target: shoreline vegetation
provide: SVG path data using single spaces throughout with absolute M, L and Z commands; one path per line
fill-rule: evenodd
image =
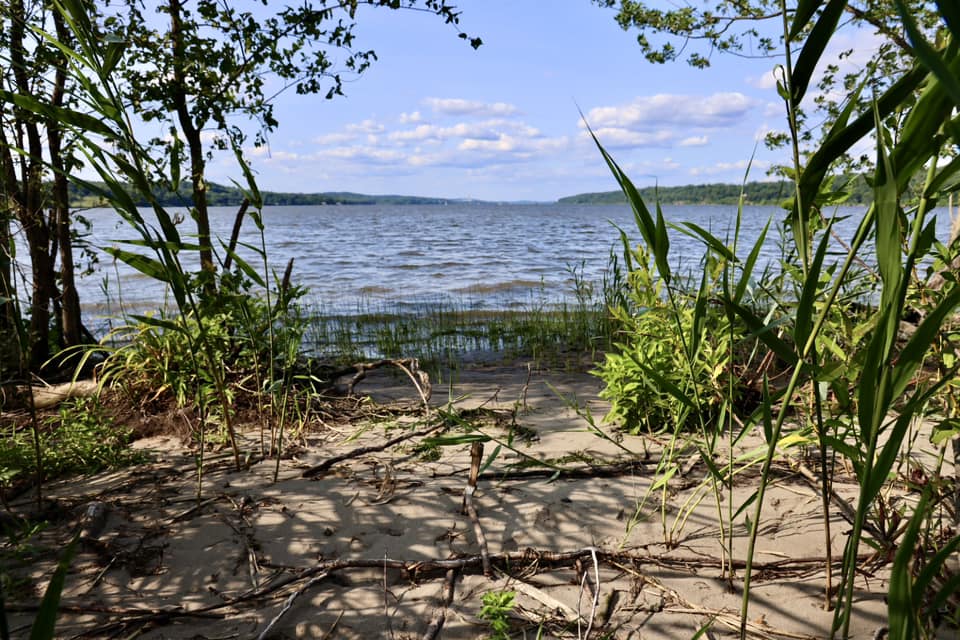
M 722 183 L 694 184 L 678 186 L 650 186 L 637 189 L 640 196 L 650 202 L 657 201 L 666 205 L 736 205 L 742 202 L 746 205 L 779 206 L 791 197 L 794 188 L 792 183 L 780 180 L 747 182 L 743 184 Z M 493 201 L 465 198 L 444 198 L 404 195 L 374 195 L 346 192 L 329 192 L 309 193 L 261 191 L 264 206 L 312 206 L 333 205 L 352 206 L 375 205 L 417 205 L 492 204 L 553 204 L 548 201 Z M 627 205 L 628 201 L 621 190 L 605 192 L 583 193 L 558 198 L 554 203 L 568 205 Z M 245 197 L 244 190 L 208 181 L 207 186 L 208 206 L 241 206 Z M 872 202 L 872 190 L 861 175 L 839 182 L 845 186 L 836 193 L 845 192 L 844 204 L 863 205 Z M 79 185 L 70 185 L 70 203 L 73 208 L 108 207 L 110 202 L 105 201 L 92 190 Z M 190 207 L 192 185 L 188 182 L 183 184 L 178 192 L 163 190 L 155 193 L 158 202 L 165 207 Z M 138 206 L 147 206 L 147 200 L 142 198 Z
M 169 312 L 128 316 L 99 344 L 78 335 L 79 301 L 72 285 L 71 231 L 64 169 L 45 187 L 40 156 L 7 165 L 6 179 L 29 192 L 16 211 L 27 237 L 34 272 L 32 295 L 9 285 L 3 292 L 11 356 L 0 398 L 0 520 L 8 534 L 0 549 L 0 640 L 30 631 L 31 640 L 76 637 L 196 638 L 344 637 L 494 638 L 736 637 L 740 640 L 957 637 L 960 621 L 960 227 L 948 243 L 936 242 L 934 213 L 960 186 L 958 147 L 960 9 L 938 2 L 936 42 L 928 42 L 902 1 L 889 8 L 913 45 L 902 53 L 909 67 L 890 85 L 867 76 L 824 131 L 806 132 L 799 112 L 847 3 L 781 4 L 786 61 L 781 80 L 795 185 L 751 183 L 735 191 L 759 198 L 790 198 L 782 214 L 747 241 L 744 206 L 723 238 L 692 222 L 667 223 L 665 190 L 648 201 L 595 136 L 596 147 L 634 214 L 599 286 L 568 266 L 575 299 L 567 307 L 490 316 L 454 309 L 444 315 L 340 317 L 310 316 L 290 258 L 282 274 L 270 268 L 264 205 L 238 130 L 225 137 L 247 182 L 229 241 L 212 233 L 208 205 L 226 204 L 232 192 L 206 184 L 202 133 L 236 108 L 207 81 L 222 75 L 210 64 L 217 38 L 198 40 L 200 26 L 173 1 L 169 37 L 106 37 L 83 2 L 51 3 L 58 30 L 24 46 L 24 29 L 11 31 L 15 65 L 34 52 L 73 94 L 61 106 L 21 94 L 10 116 L 39 140 L 38 121 L 61 132 L 101 182 L 69 178 L 115 210 L 134 235 L 106 252 L 169 290 Z M 836 222 L 821 211 L 853 196 L 839 192 L 848 152 L 875 144 L 869 182 L 872 196 L 849 243 L 834 237 Z M 166 165 L 132 123 L 138 79 L 161 92 L 153 104 L 177 104 L 186 147 L 174 128 Z M 92 373 L 95 393 L 40 411 L 31 387 L 66 374 L 68 389 Z M 695 267 L 674 266 L 678 233 L 696 240 L 701 251 Z M 260 63 L 283 59 L 273 73 L 297 70 L 269 39 Z M 774 262 L 760 260 L 767 235 L 779 239 Z M 190 206 L 194 234 L 169 202 Z M 191 185 L 181 184 L 180 164 L 189 149 Z M 258 232 L 238 255 L 243 224 Z M 255 66 L 247 69 L 247 89 L 263 86 Z M 323 15 L 283 12 L 298 25 Z M 43 189 L 58 202 L 44 219 Z M 502 360 L 471 362 L 472 349 Z M 233 13 L 212 11 L 201 18 L 229 20 Z M 69 65 L 44 61 L 69 53 Z M 332 44 L 350 40 L 337 28 Z M 5 266 L 0 279 L 17 283 Z

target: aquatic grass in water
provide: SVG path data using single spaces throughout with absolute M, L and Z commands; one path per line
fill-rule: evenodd
M 315 309 L 305 309 L 307 327 L 303 346 L 307 356 L 347 363 L 365 359 L 417 357 L 425 367 L 455 367 L 465 360 L 498 361 L 526 355 L 551 366 L 574 366 L 582 353 L 600 353 L 610 344 L 610 323 L 606 307 L 600 304 L 585 306 L 561 304 L 556 307 L 533 306 L 527 309 L 497 310 L 472 310 L 449 303 L 421 307 L 417 310 L 398 310 L 390 306 L 358 315 L 332 316 Z

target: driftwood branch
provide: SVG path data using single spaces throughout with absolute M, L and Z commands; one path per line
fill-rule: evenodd
M 323 475 L 333 466 L 338 463 L 372 453 L 382 451 L 399 443 L 414 438 L 428 435 L 447 426 L 444 422 L 439 422 L 421 430 L 409 432 L 386 441 L 377 445 L 366 446 L 357 448 L 343 454 L 337 455 L 307 469 L 302 473 L 302 477 L 309 478 Z
M 316 584 L 326 578 L 328 574 L 323 573 L 314 576 L 288 597 L 280 611 L 270 622 L 257 637 L 257 640 L 265 640 L 273 628 L 280 620 L 292 607 L 296 599 Z
M 451 569 L 447 571 L 440 603 L 431 620 L 423 636 L 422 640 L 437 640 L 445 622 L 446 614 L 447 609 L 452 602 L 455 589 L 455 585 L 459 572 L 455 569 Z
M 471 520 L 480 550 L 484 576 L 491 577 L 493 573 L 489 557 L 487 540 L 481 525 L 478 513 L 473 503 L 473 496 L 476 490 L 480 467 L 483 455 L 483 442 L 474 442 L 471 446 L 471 468 L 467 486 L 464 491 L 463 510 Z
M 78 380 L 61 384 L 43 386 L 27 385 L 10 385 L 3 388 L 0 397 L 0 406 L 5 410 L 16 408 L 28 408 L 32 405 L 34 410 L 51 408 L 71 398 L 96 396 L 101 388 L 95 380 Z
M 167 624 L 179 618 L 223 619 L 246 607 L 262 606 L 263 600 L 303 582 L 285 602 L 289 605 L 306 590 L 336 573 L 352 569 L 396 569 L 409 578 L 419 580 L 445 576 L 444 602 L 449 602 L 456 577 L 462 573 L 479 573 L 484 565 L 483 555 L 472 555 L 445 559 L 434 559 L 411 562 L 386 558 L 368 559 L 343 559 L 320 562 L 316 565 L 276 579 L 272 582 L 219 603 L 193 609 L 174 607 L 159 609 L 128 608 L 122 609 L 62 602 L 59 611 L 84 615 L 97 614 L 114 616 L 118 619 L 84 632 L 77 637 L 100 637 L 134 626 Z M 571 551 L 544 551 L 532 549 L 492 554 L 486 560 L 501 567 L 500 572 L 515 571 L 532 565 L 540 569 L 572 565 L 578 560 L 595 557 L 598 564 L 636 571 L 632 566 L 647 564 L 693 570 L 711 565 L 710 559 L 700 556 L 657 556 L 644 552 L 604 551 L 590 547 Z M 755 562 L 752 567 L 759 573 L 804 570 L 824 565 L 825 558 L 817 556 L 785 559 L 771 562 Z M 8 612 L 36 612 L 39 604 L 24 605 L 6 604 Z M 742 559 L 732 562 L 738 569 L 746 565 Z M 861 554 L 857 561 L 865 561 L 872 554 Z M 441 626 L 439 612 L 434 619 Z M 282 610 L 275 620 L 286 613 Z
M 419 395 L 425 409 L 429 410 L 429 400 L 432 394 L 432 388 L 428 374 L 419 368 L 419 361 L 415 358 L 407 358 L 403 359 L 388 359 L 369 362 L 360 362 L 325 374 L 326 380 L 335 385 L 338 380 L 349 375 L 353 376 L 347 384 L 347 393 L 352 395 L 357 384 L 364 379 L 369 371 L 386 367 L 397 367 L 406 374 L 413 384 Z

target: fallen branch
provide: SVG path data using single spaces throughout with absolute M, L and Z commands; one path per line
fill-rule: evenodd
M 584 466 L 565 468 L 545 467 L 502 471 L 494 472 L 490 471 L 482 473 L 477 477 L 481 480 L 493 480 L 497 481 L 518 480 L 533 478 L 556 478 L 575 479 L 608 478 L 641 473 L 645 470 L 641 461 L 630 461 L 608 465 Z M 448 475 L 463 473 L 462 469 Z
M 459 573 L 456 569 L 447 570 L 440 604 L 433 616 L 423 636 L 422 640 L 437 640 L 445 622 L 446 611 L 453 599 L 456 579 Z
M 471 446 L 471 469 L 467 487 L 464 492 L 463 509 L 471 520 L 480 550 L 484 576 L 492 577 L 493 573 L 490 562 L 487 541 L 479 519 L 479 516 L 473 503 L 473 496 L 476 490 L 480 466 L 482 462 L 483 448 L 483 442 L 474 442 Z
M 347 394 L 352 395 L 357 384 L 365 378 L 368 372 L 377 369 L 392 366 L 401 369 L 410 379 L 419 394 L 425 410 L 429 410 L 429 402 L 432 392 L 428 374 L 419 368 L 419 361 L 415 358 L 395 359 L 397 360 L 388 359 L 370 362 L 362 362 L 331 372 L 327 377 L 332 384 L 341 378 L 353 373 L 353 376 L 347 384 Z
M 84 615 L 103 614 L 122 618 L 82 633 L 79 637 L 103 637 L 108 631 L 113 632 L 134 625 L 161 625 L 179 618 L 223 619 L 230 615 L 220 610 L 262 605 L 263 599 L 298 583 L 306 581 L 286 602 L 290 604 L 306 590 L 336 573 L 351 569 L 396 569 L 413 581 L 445 575 L 449 582 L 451 573 L 482 572 L 485 560 L 483 554 L 442 559 L 432 559 L 411 562 L 386 558 L 370 559 L 342 559 L 325 561 L 224 601 L 194 609 L 179 607 L 160 609 L 122 609 L 62 602 L 59 611 Z M 589 547 L 577 550 L 552 552 L 530 549 L 487 555 L 486 561 L 514 572 L 529 565 L 544 568 L 571 565 L 579 559 L 596 557 L 598 563 L 626 570 L 630 564 L 652 564 L 690 570 L 715 565 L 709 558 L 694 556 L 655 556 L 645 552 L 604 551 Z M 756 572 L 779 571 L 825 564 L 824 557 L 804 557 L 752 563 Z M 39 604 L 21 605 L 7 603 L 7 612 L 37 612 Z M 735 568 L 744 568 L 745 560 L 736 560 L 732 563 Z M 866 560 L 872 554 L 861 554 L 857 560 Z M 690 608 L 686 613 L 698 613 Z
M 35 410 L 54 407 L 71 398 L 92 397 L 98 394 L 100 390 L 100 384 L 93 380 L 77 380 L 70 382 L 53 385 L 40 386 L 36 385 L 7 385 L 0 387 L 0 405 L 4 406 L 4 411 L 9 411 L 15 408 L 28 408 L 32 405 Z
M 424 429 L 407 433 L 388 440 L 380 444 L 361 447 L 328 459 L 307 469 L 302 473 L 302 477 L 310 478 L 323 475 L 335 464 L 371 453 L 380 452 L 399 443 L 416 437 L 425 436 L 446 427 L 446 423 L 442 421 Z
M 296 599 L 313 586 L 327 577 L 328 573 L 321 573 L 314 576 L 305 584 L 289 596 L 278 614 L 270 622 L 257 637 L 257 640 L 265 640 L 272 629 L 280 620 L 292 607 Z

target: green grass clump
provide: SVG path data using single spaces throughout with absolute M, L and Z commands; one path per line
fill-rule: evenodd
M 118 426 L 96 398 L 79 398 L 70 400 L 61 406 L 57 415 L 47 418 L 37 432 L 39 442 L 42 477 L 47 480 L 72 474 L 88 474 L 138 463 L 144 459 L 143 454 L 130 449 L 131 430 Z M 33 430 L 25 426 L 14 426 L 0 441 L 0 478 L 4 484 L 14 483 L 22 478 L 35 478 L 37 473 L 37 460 Z

